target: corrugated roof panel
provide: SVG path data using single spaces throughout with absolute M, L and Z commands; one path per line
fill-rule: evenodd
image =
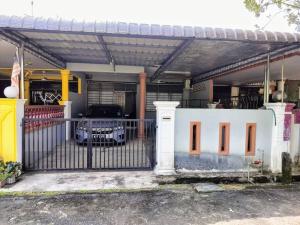
M 176 37 L 180 37 L 184 35 L 184 32 L 181 26 L 174 26 L 173 28 L 174 32 L 174 36 Z
M 16 28 L 22 28 L 23 26 L 23 19 L 19 17 L 15 16 L 12 16 L 9 21 L 9 25 L 7 26 L 12 26 Z
M 118 46 L 110 45 L 109 48 L 110 51 L 115 52 L 126 52 L 130 53 L 131 52 L 135 53 L 152 54 L 169 54 L 174 50 L 172 49 L 165 48 L 167 49 L 161 48 L 155 48 L 147 47 L 149 48 L 144 47 L 140 47 L 126 46 Z
M 117 33 L 118 31 L 117 23 L 113 22 L 106 22 L 106 32 L 109 33 Z
M 195 37 L 198 38 L 206 38 L 206 34 L 204 29 L 201 27 L 196 27 L 194 28 L 195 32 Z
M 73 21 L 66 20 L 61 20 L 60 29 L 60 30 L 65 31 L 71 31 L 72 29 L 72 25 Z
M 161 26 L 161 28 L 163 37 L 164 36 L 173 36 L 173 30 L 171 26 L 169 25 L 165 25 Z
M 53 52 L 57 53 L 70 54 L 74 53 L 78 54 L 91 55 L 104 55 L 106 54 L 102 51 L 97 50 L 93 49 L 91 49 L 69 48 L 52 47 L 48 47 L 47 49 Z
M 83 31 L 85 32 L 89 32 L 94 33 L 95 31 L 95 21 L 94 23 L 92 22 L 86 22 L 83 27 Z
M 47 20 L 47 29 L 50 30 L 59 30 L 60 20 L 57 20 L 50 18 Z
M 134 23 L 130 23 L 129 26 L 129 34 L 139 34 L 139 28 L 138 24 Z
M 153 25 L 145 24 L 128 23 L 102 22 L 78 22 L 70 20 L 70 21 L 58 19 L 51 19 L 33 18 L 29 19 L 28 17 L 4 16 L 0 16 L 0 27 L 31 29 L 42 29 L 45 31 L 65 31 L 83 33 L 97 33 L 116 34 L 139 35 L 159 36 L 173 38 L 181 38 L 192 37 L 199 38 L 218 39 L 222 36 L 222 39 L 230 39 L 235 38 L 232 40 L 253 40 L 253 36 L 258 41 L 267 41 L 274 42 L 278 41 L 291 42 L 299 42 L 298 34 L 286 33 L 287 39 L 282 40 L 282 38 L 276 39 L 274 32 L 269 32 L 263 35 L 261 31 L 247 31 L 237 29 L 233 30 L 234 36 L 230 35 L 227 36 L 226 31 L 222 34 L 222 28 L 210 28 L 188 27 L 151 24 Z M 249 32 L 254 33 L 252 34 L 247 36 Z
M 47 48 L 51 47 L 62 48 L 70 48 L 79 49 L 77 48 L 84 49 L 94 49 L 98 51 L 99 50 L 104 49 L 97 43 L 83 43 L 77 42 L 79 43 L 66 42 L 60 41 L 56 42 L 44 40 L 42 41 L 36 41 L 39 45 Z
M 151 66 L 162 63 L 163 58 L 161 57 L 154 57 L 147 55 L 134 55 L 118 54 L 114 56 L 114 57 L 118 64 L 125 65 L 136 65 Z
M 225 29 L 226 36 L 227 38 L 232 40 L 235 39 L 236 39 L 236 35 L 233 29 Z
M 33 25 L 32 23 L 32 27 L 35 29 L 42 30 L 47 30 L 47 24 L 46 19 L 39 17 L 40 18 L 36 18 L 34 22 L 32 20 Z
M 256 35 L 256 33 L 250 30 L 246 30 L 245 32 L 246 32 L 247 39 L 250 40 L 256 41 L 258 38 Z
M 195 35 L 195 33 L 193 27 L 188 26 L 184 26 L 184 36 L 187 37 L 194 37 Z
M 158 39 L 140 38 L 121 37 L 104 36 L 104 38 L 105 42 L 110 43 L 122 44 L 126 44 L 135 45 L 135 44 L 140 45 L 145 45 L 145 47 L 150 46 L 148 47 L 155 46 L 160 46 L 162 47 L 167 46 L 176 47 L 182 42 L 179 40 L 174 40 Z
M 95 27 L 95 32 L 100 33 L 105 33 L 106 31 L 106 23 L 104 22 L 96 22 Z
M 0 15 L 0 27 L 9 27 L 10 25 L 10 17 L 2 15 Z
M 69 41 L 73 41 L 92 42 L 97 42 L 97 40 L 96 36 L 92 35 L 78 35 L 74 34 L 58 33 L 51 33 L 35 32 L 21 31 L 20 33 L 28 37 L 28 38 L 35 39 L 53 40 L 64 41 L 62 40 Z
M 240 29 L 236 29 L 236 40 L 245 40 L 246 39 L 246 35 L 244 34 L 246 34 L 244 30 Z
M 24 18 L 23 23 L 23 28 L 33 29 L 35 24 L 33 23 L 35 22 L 33 18 L 33 17 L 28 16 Z
M 264 41 L 266 41 L 266 35 L 263 31 L 259 31 L 259 29 L 256 33 L 257 37 L 257 40 Z
M 152 24 L 151 27 L 151 35 L 156 35 L 156 36 L 161 34 L 160 27 L 160 25 L 154 24 Z
M 293 42 L 297 41 L 297 35 L 293 35 L 295 34 L 285 32 L 286 37 L 289 42 Z
M 106 64 L 108 63 L 106 59 L 100 59 L 93 57 L 86 57 L 82 58 L 76 57 L 65 57 L 64 59 L 68 61 L 69 62 L 73 62 L 88 63 L 93 63 Z
M 140 27 L 140 34 L 143 35 L 150 35 L 151 33 L 151 28 L 149 24 L 141 24 Z
M 126 23 L 119 22 L 118 24 L 118 28 L 119 28 L 118 32 L 121 33 L 125 34 L 128 33 L 128 27 Z
M 226 34 L 224 29 L 218 28 L 216 30 L 215 28 L 216 37 L 220 39 L 225 39 L 226 38 Z

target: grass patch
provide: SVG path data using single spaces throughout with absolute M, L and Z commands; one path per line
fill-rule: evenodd
M 37 192 L 11 192 L 1 191 L 0 189 L 0 198 L 3 197 L 50 197 L 62 195 L 81 194 L 88 194 L 107 193 L 127 193 L 146 192 L 154 191 L 159 190 L 156 188 L 152 188 L 154 189 L 109 189 L 89 190 L 85 190 L 71 191 L 65 192 L 67 191 L 57 191 Z

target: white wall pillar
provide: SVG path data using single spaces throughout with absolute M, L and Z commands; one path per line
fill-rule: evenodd
M 156 107 L 156 119 L 157 123 L 156 142 L 156 158 L 157 164 L 154 171 L 156 175 L 170 175 L 175 174 L 174 161 L 174 147 L 175 125 L 175 110 L 179 103 L 180 102 L 168 101 L 157 101 L 153 103 Z
M 282 162 L 281 156 L 282 152 L 289 152 L 290 150 L 290 140 L 285 140 L 284 135 L 285 131 L 285 117 L 287 117 L 291 116 L 291 105 L 286 103 L 266 103 L 265 105 L 267 109 L 269 109 L 273 111 L 276 119 L 276 126 L 274 122 L 272 132 L 272 141 L 270 155 L 271 156 L 270 163 L 270 168 L 272 172 L 281 172 L 281 168 Z M 286 129 L 290 129 L 292 128 L 288 128 Z
M 64 118 L 66 119 L 70 119 L 72 117 L 71 110 L 72 101 L 64 101 L 63 104 L 65 106 L 64 109 Z M 70 121 L 67 121 L 66 124 L 66 139 L 67 141 L 70 140 L 71 136 L 71 125 Z
M 24 134 L 23 135 L 22 122 L 22 121 L 24 117 L 24 108 L 25 102 L 28 100 L 24 99 L 17 99 L 16 110 L 17 134 L 17 162 L 23 163 L 22 162 L 22 147 L 23 149 L 22 140 Z

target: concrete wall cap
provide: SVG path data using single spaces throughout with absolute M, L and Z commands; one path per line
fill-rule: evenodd
M 177 101 L 156 101 L 152 103 L 157 107 L 164 107 L 168 108 L 171 107 L 176 108 L 180 103 Z

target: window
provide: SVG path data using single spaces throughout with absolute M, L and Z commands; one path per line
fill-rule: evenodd
M 175 93 L 159 92 L 161 93 L 153 92 L 147 92 L 146 95 L 146 110 L 147 112 L 151 112 L 151 111 L 155 112 L 156 110 L 155 106 L 153 104 L 154 101 L 179 101 L 181 104 L 182 98 L 182 93 Z
M 193 121 L 191 122 L 190 123 L 190 148 L 189 153 L 192 154 L 200 154 L 200 135 L 201 123 L 197 121 Z
M 224 155 L 228 155 L 229 153 L 229 149 L 230 131 L 230 123 L 220 123 L 219 126 L 219 154 Z
M 246 138 L 245 155 L 248 156 L 253 156 L 255 155 L 256 141 L 256 123 L 247 123 L 246 126 Z

